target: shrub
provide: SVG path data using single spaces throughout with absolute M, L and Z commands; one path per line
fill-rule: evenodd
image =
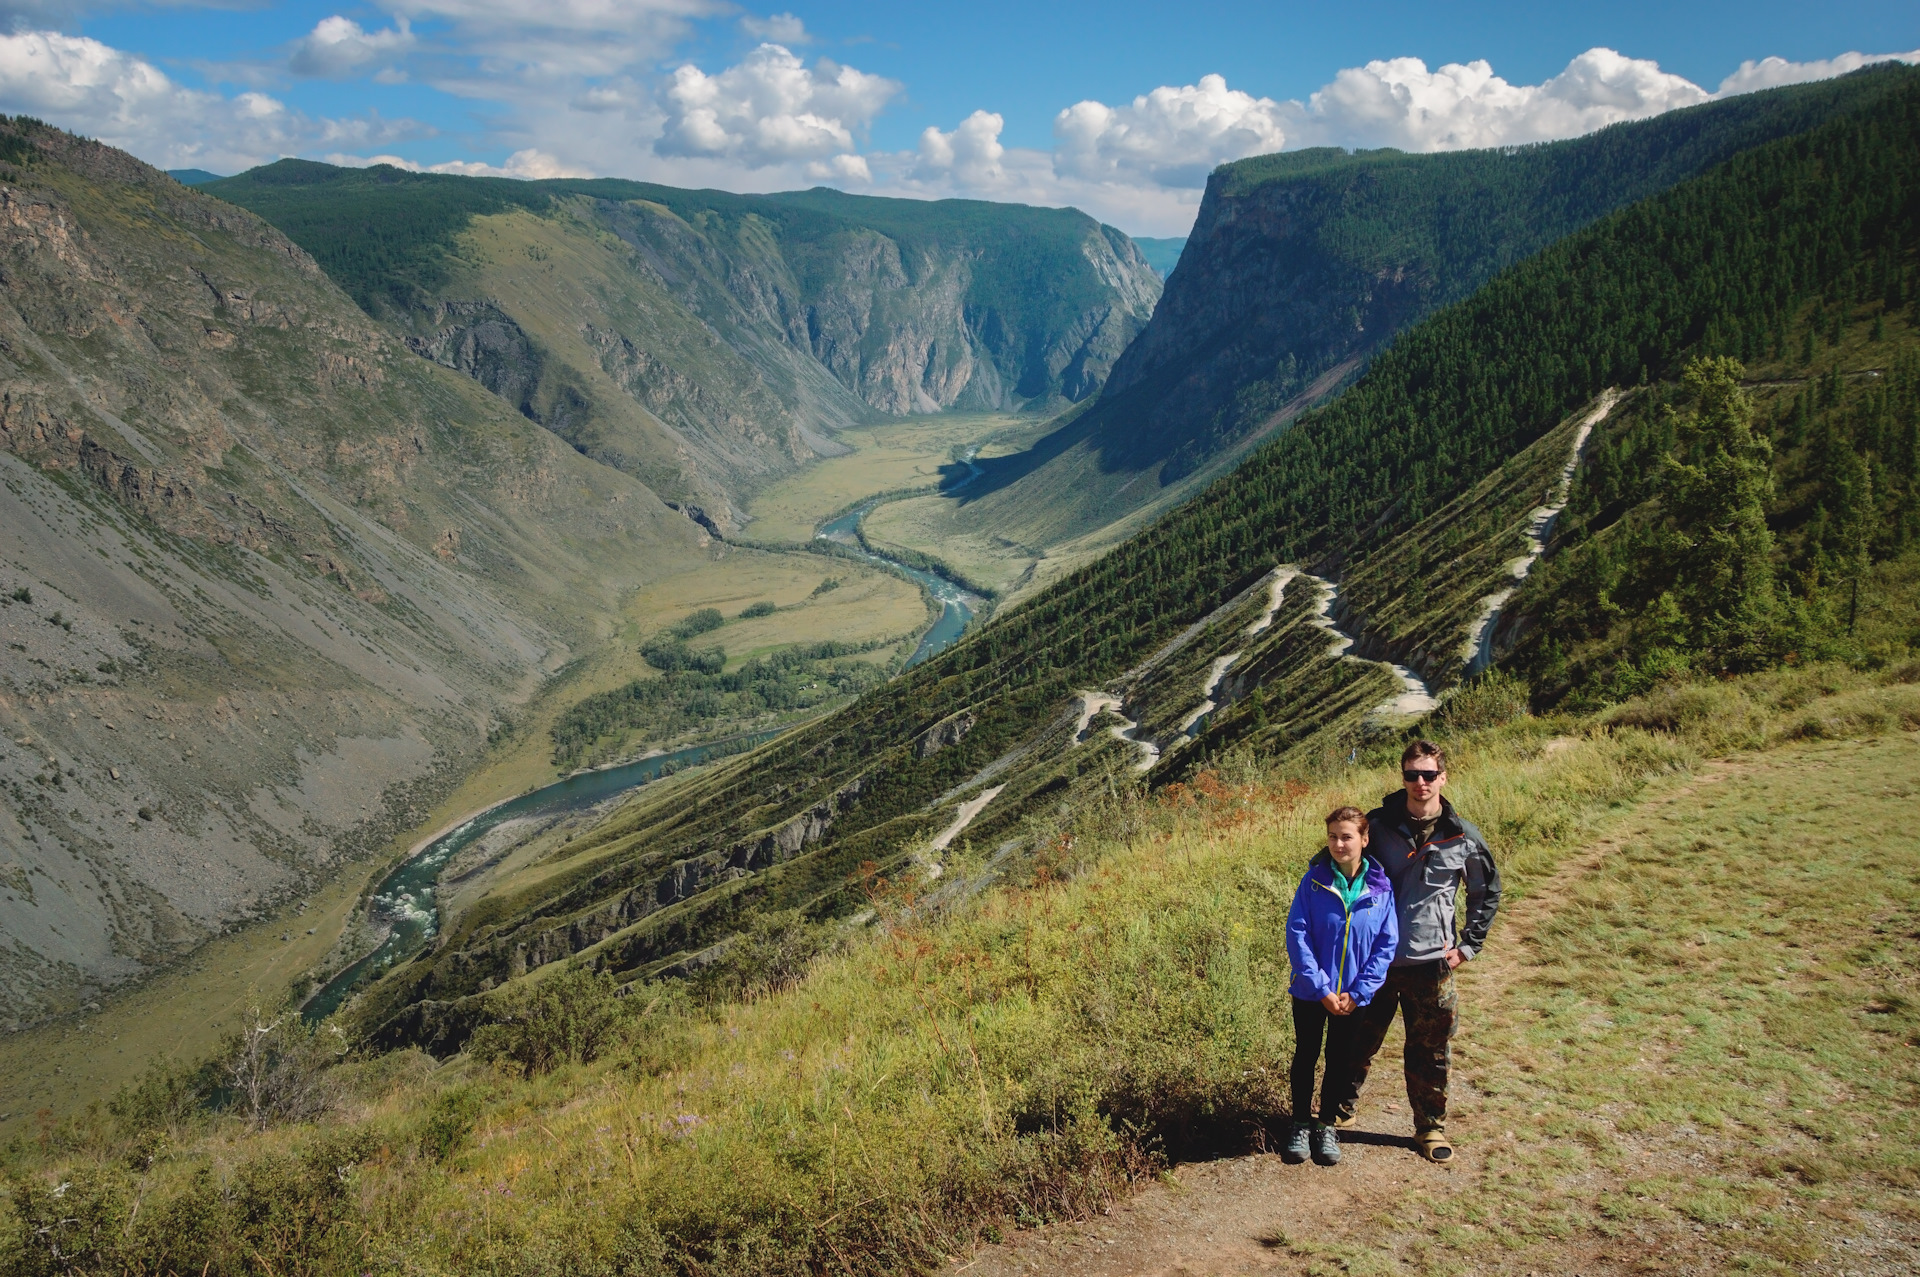
M 526 1078 L 550 1071 L 564 1063 L 589 1063 L 598 1057 L 615 1039 L 628 1012 L 610 975 L 581 968 L 562 971 L 522 986 L 516 986 L 491 1008 L 492 1018 L 470 1037 L 466 1051 L 475 1058 L 518 1069 Z
M 107 1102 L 107 1108 L 122 1134 L 133 1138 L 148 1132 L 165 1130 L 188 1122 L 210 1099 L 217 1079 L 215 1068 L 204 1065 L 184 1069 L 161 1059 L 153 1063 L 139 1079 L 120 1088 Z
M 1474 731 L 1502 725 L 1528 714 L 1531 693 L 1526 683 L 1507 672 L 1495 669 L 1465 684 L 1448 697 L 1440 713 L 1440 720 L 1449 731 Z
M 344 1033 L 334 1024 L 321 1029 L 307 1023 L 296 1011 L 286 1010 L 269 1023 L 256 1007 L 249 1010 L 250 1023 L 228 1039 L 223 1066 L 235 1110 L 251 1125 L 260 1130 L 273 1122 L 306 1120 L 332 1107 L 334 1096 L 326 1071 L 346 1056 L 348 1049 Z
M 719 673 L 724 669 L 726 658 L 724 650 L 717 646 L 697 650 L 689 648 L 679 637 L 656 636 L 641 646 L 641 653 L 648 662 L 663 672 L 692 671 L 710 675 Z
M 749 619 L 773 615 L 777 610 L 777 606 L 771 600 L 761 600 L 750 605 L 739 614 L 741 619 Z
M 465 1143 L 474 1128 L 482 1106 L 481 1095 L 471 1087 L 459 1086 L 441 1092 L 436 1096 L 420 1129 L 418 1145 L 421 1156 L 434 1163 L 444 1163 Z
M 797 909 L 755 914 L 748 929 L 734 938 L 714 961 L 700 970 L 695 978 L 701 993 L 714 1000 L 734 1000 L 784 990 L 801 982 L 815 958 L 840 946 L 841 930 L 837 924 L 811 922 Z
M 128 1221 L 130 1191 L 126 1175 L 107 1168 L 81 1167 L 62 1177 L 58 1184 L 49 1184 L 38 1176 L 10 1176 L 7 1187 L 13 1211 L 0 1224 L 0 1270 L 23 1277 L 34 1277 L 112 1271 L 119 1241 Z
M 672 627 L 669 632 L 683 640 L 692 638 L 719 628 L 725 623 L 724 618 L 717 609 L 709 607 L 697 610 Z

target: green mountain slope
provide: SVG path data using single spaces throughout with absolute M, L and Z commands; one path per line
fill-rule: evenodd
M 488 730 L 574 652 L 598 639 L 624 594 L 651 577 L 702 561 L 699 531 L 630 477 L 584 458 L 471 381 L 419 358 L 342 294 L 301 249 L 254 215 L 182 186 L 124 154 L 27 121 L 0 121 L 0 684 L 0 1027 L 72 1006 L 286 900 L 415 823 L 485 747 Z
M 1231 745 L 1311 758 L 1376 723 L 1402 682 L 1378 656 L 1409 662 L 1438 686 L 1461 677 L 1478 605 L 1499 584 L 1567 463 L 1579 430 L 1639 401 L 1702 355 L 1756 357 L 1791 345 L 1810 305 L 1843 296 L 1892 343 L 1912 343 L 1911 311 L 1887 307 L 1895 277 L 1904 299 L 1920 281 L 1920 72 L 1883 76 L 1877 102 L 1812 130 L 1765 145 L 1567 238 L 1406 332 L 1347 393 L 1252 453 L 1243 465 L 1151 528 L 841 713 L 733 762 L 635 799 L 592 831 L 546 849 L 450 924 L 440 948 L 370 991 L 357 1013 L 381 1041 L 454 1045 L 485 1012 L 488 990 L 548 963 L 575 957 L 628 979 L 696 966 L 755 912 L 793 907 L 824 915 L 859 908 L 864 878 L 936 861 L 968 804 L 964 840 L 995 855 L 1031 853 L 1056 837 L 1067 806 L 1140 775 L 1169 780 Z M 1887 466 L 1886 500 L 1910 501 L 1915 476 Z M 1351 655 L 1334 654 L 1336 623 L 1356 642 Z M 1342 580 L 1339 598 L 1306 573 Z M 1864 278 L 1881 292 L 1860 304 Z
M 1052 408 L 1089 397 L 1150 316 L 1160 281 L 1127 237 L 1077 212 L 972 202 L 875 199 L 822 190 L 753 197 L 613 180 L 527 182 L 346 169 L 289 159 L 206 188 L 267 218 L 305 248 L 364 308 L 408 327 L 417 352 L 472 376 L 586 453 L 639 476 L 664 496 L 701 507 L 703 517 L 732 530 L 745 495 L 814 456 L 836 452 L 833 429 L 884 414 L 961 409 Z
M 1391 337 L 1438 307 L 1463 298 L 1493 275 L 1600 216 L 1703 172 L 1740 151 L 1869 104 L 1909 73 L 1894 66 L 1837 80 L 1746 96 L 1614 127 L 1571 141 L 1500 150 L 1424 155 L 1320 149 L 1254 158 L 1225 166 L 1213 176 L 1184 256 L 1148 328 L 1118 363 L 1097 401 L 1021 457 L 996 459 L 948 515 L 953 536 L 990 530 L 1033 546 L 1056 546 L 1143 508 L 1162 508 L 1342 384 Z

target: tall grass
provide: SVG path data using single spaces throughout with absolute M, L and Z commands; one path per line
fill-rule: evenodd
M 936 919 L 914 902 L 921 883 L 874 884 L 880 926 L 848 933 L 797 984 L 742 1002 L 700 1007 L 670 989 L 642 991 L 622 1018 L 622 1038 L 591 1063 L 565 1063 L 527 1079 L 460 1058 L 426 1075 L 374 1062 L 349 1107 L 327 1122 L 247 1134 L 228 1121 L 179 1128 L 160 1156 L 130 1157 L 136 1134 L 96 1119 L 9 1150 L 14 1175 L 0 1222 L 0 1263 L 6 1272 L 357 1273 L 896 1273 L 931 1268 L 1014 1226 L 1088 1214 L 1170 1159 L 1259 1146 L 1283 1109 L 1287 1003 L 1283 921 L 1296 876 L 1319 841 L 1323 811 L 1342 802 L 1369 805 L 1392 786 L 1399 742 L 1387 740 L 1354 761 L 1313 776 L 1274 776 L 1246 758 L 1151 798 L 1123 793 L 1053 829 L 1019 874 Z M 1449 745 L 1455 802 L 1485 828 L 1517 897 L 1645 789 L 1714 755 L 1809 736 L 1920 728 L 1920 694 L 1911 669 L 1878 676 L 1807 670 L 1664 691 L 1591 720 L 1542 720 L 1458 702 L 1457 725 L 1429 724 Z M 960 854 L 948 872 L 980 871 L 980 859 Z

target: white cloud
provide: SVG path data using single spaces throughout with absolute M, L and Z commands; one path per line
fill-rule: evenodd
M 127 150 L 161 167 L 203 167 L 219 171 L 233 171 L 327 142 L 363 145 L 395 140 L 420 131 L 410 121 L 386 122 L 372 116 L 347 120 L 310 119 L 260 91 L 227 96 L 183 87 L 147 61 L 89 38 L 44 31 L 0 35 L 0 109 L 30 114 Z
M 592 172 L 563 163 L 554 156 L 531 148 L 514 153 L 501 166 L 469 161 L 449 161 L 426 165 L 396 155 L 386 154 L 367 156 L 336 152 L 324 156 L 325 163 L 358 168 L 384 164 L 411 172 L 513 178 L 531 180 L 595 176 Z
M 1707 92 L 1684 78 L 1661 70 L 1654 61 L 1628 58 L 1610 49 L 1594 48 L 1576 57 L 1560 74 L 1538 85 L 1514 85 L 1495 75 L 1487 61 L 1444 65 L 1431 73 L 1420 59 L 1398 58 L 1340 71 L 1331 83 L 1312 95 L 1297 129 L 1302 145 L 1321 141 L 1350 146 L 1393 146 L 1417 152 L 1509 145 L 1576 136 L 1620 121 L 1644 118 L 1709 100 Z
M 423 49 L 422 77 L 446 91 L 469 97 L 511 102 L 536 111 L 558 106 L 579 91 L 581 80 L 632 73 L 653 67 L 689 34 L 691 21 L 730 10 L 724 0 L 541 0 L 537 5 L 526 0 L 394 0 L 393 11 L 413 19 L 436 18 L 447 27 L 430 52 Z
M 827 161 L 856 149 L 855 137 L 902 87 L 898 82 L 822 59 L 812 68 L 783 46 L 766 42 L 750 53 L 741 63 L 709 76 L 690 63 L 677 69 L 659 96 L 666 121 L 653 150 L 661 156 L 725 157 L 755 168 L 801 160 Z
M 296 42 L 288 66 L 297 75 L 341 79 L 371 64 L 388 62 L 413 47 L 415 40 L 406 17 L 399 18 L 393 28 L 372 32 L 365 31 L 357 22 L 335 14 L 321 20 L 310 33 Z
M 1282 148 L 1287 138 L 1284 118 L 1297 104 L 1283 104 L 1231 89 L 1220 75 L 1206 75 L 1197 84 L 1180 87 L 1162 86 L 1117 108 L 1087 99 L 1060 112 L 1055 121 L 1054 165 L 1060 174 L 1095 181 L 1149 182 L 1164 186 L 1196 187 L 1204 184 L 1206 174 L 1221 162 Z
M 746 15 L 740 18 L 739 27 L 747 35 L 757 40 L 788 46 L 809 44 L 813 38 L 806 30 L 802 20 L 788 11 L 762 18 Z
M 1743 61 L 1738 69 L 1722 81 L 1715 96 L 1726 97 L 1770 88 L 1819 80 L 1846 74 L 1875 63 L 1898 61 L 1911 65 L 1920 64 L 1920 49 L 1912 52 L 1868 55 L 1857 52 L 1848 52 L 1831 59 L 1795 63 L 1772 55 L 1759 61 Z
M 922 132 L 913 176 L 923 180 L 948 180 L 973 190 L 989 190 L 1005 184 L 1007 175 L 1002 163 L 1006 152 L 998 138 L 1004 127 L 1004 117 L 977 109 L 949 133 L 931 125 Z

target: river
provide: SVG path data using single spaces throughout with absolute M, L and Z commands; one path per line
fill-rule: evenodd
M 602 770 L 580 773 L 484 810 L 427 843 L 388 874 L 376 888 L 370 902 L 371 921 L 387 931 L 380 946 L 333 977 L 306 1001 L 301 1013 L 314 1022 L 334 1013 L 359 984 L 412 957 L 433 939 L 440 925 L 436 896 L 438 876 L 453 857 L 509 820 L 555 815 L 589 806 L 656 779 L 664 772 L 699 763 L 722 752 L 736 752 L 770 739 L 779 732 L 765 732 L 653 756 Z M 942 605 L 942 613 L 910 656 L 907 666 L 918 664 L 952 645 L 965 630 L 983 600 L 941 576 L 866 550 L 858 540 L 858 524 L 878 503 L 873 501 L 821 526 L 815 536 L 839 543 L 861 558 L 904 574 L 927 589 Z M 970 482 L 981 472 L 968 455 L 969 476 L 948 491 Z
M 904 574 L 923 586 L 943 606 L 941 615 L 923 637 L 906 664 L 911 667 L 941 652 L 959 639 L 983 600 L 978 596 L 936 574 L 872 552 L 864 548 L 858 537 L 859 523 L 881 502 L 873 501 L 862 505 L 850 512 L 820 526 L 815 533 L 816 539 L 830 540 L 845 547 L 861 558 Z M 946 490 L 951 491 L 978 475 L 977 468 L 963 483 Z
M 313 1022 L 333 1013 L 364 978 L 372 978 L 406 960 L 430 942 L 438 930 L 437 879 L 451 858 L 508 820 L 552 816 L 588 807 L 678 770 L 716 756 L 740 752 L 780 734 L 767 731 L 656 755 L 600 770 L 582 772 L 485 809 L 428 842 L 388 874 L 373 891 L 369 910 L 374 926 L 387 929 L 381 945 L 333 977 L 304 1003 L 301 1014 Z

